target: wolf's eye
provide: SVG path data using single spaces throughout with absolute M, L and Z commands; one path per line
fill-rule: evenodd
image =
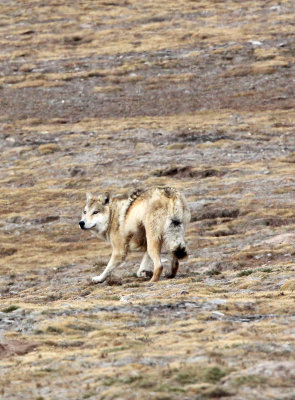
M 98 214 L 98 211 L 94 211 L 93 214 L 94 216 L 94 214 Z
M 84 209 L 83 213 L 86 214 L 86 211 Z

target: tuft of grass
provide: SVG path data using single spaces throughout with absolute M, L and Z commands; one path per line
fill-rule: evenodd
M 48 373 L 52 372 L 56 372 L 58 370 L 53 368 L 47 367 L 44 368 L 42 368 L 42 372 L 48 372 Z
M 230 392 L 223 389 L 224 388 L 217 387 L 213 386 L 215 387 L 211 387 L 205 390 L 204 391 L 201 395 L 200 399 L 204 400 L 209 399 L 221 398 L 231 396 L 234 394 Z
M 124 287 L 129 288 L 134 288 L 141 287 L 141 284 L 137 282 L 131 283 L 133 282 L 129 283 L 128 283 L 124 285 Z
M 96 270 L 100 269 L 100 267 L 105 267 L 106 263 L 107 264 L 106 260 L 102 259 L 98 259 L 93 265 L 93 268 Z
M 32 332 L 36 335 L 39 335 L 44 334 L 44 331 L 39 329 L 37 329 Z
M 111 301 L 118 301 L 120 300 L 120 296 L 116 295 L 111 295 L 105 294 L 107 295 L 102 295 L 101 298 L 102 300 Z
M 209 367 L 205 368 L 204 373 L 205 382 L 214 383 L 215 383 L 219 382 L 221 378 L 223 378 L 227 374 L 224 370 L 217 366 L 212 366 L 214 367 Z
M 120 380 L 121 383 L 130 385 L 131 384 L 135 382 L 141 381 L 143 378 L 143 376 L 139 375 L 135 376 L 128 376 L 121 379 Z
M 217 268 L 213 268 L 206 272 L 206 275 L 211 276 L 217 275 L 221 274 L 221 271 Z
M 113 347 L 105 350 L 106 353 L 118 352 L 123 351 L 129 349 L 129 347 L 127 346 L 123 346 L 123 345 L 121 346 Z
M 94 330 L 96 329 L 92 326 L 84 323 L 76 323 L 78 324 L 73 323 L 69 323 L 68 325 L 67 323 L 67 328 L 78 331 L 90 332 Z
M 106 93 L 119 92 L 123 89 L 118 86 L 112 85 L 114 86 L 106 86 L 98 87 L 94 87 L 93 90 L 96 93 Z
M 105 377 L 102 381 L 102 385 L 105 386 L 111 386 L 115 384 L 118 380 L 114 377 L 109 376 Z
M 195 383 L 199 382 L 216 383 L 227 374 L 225 371 L 218 366 L 207 367 L 198 369 L 199 368 L 194 368 L 186 369 L 177 374 L 176 380 L 183 385 Z
M 39 146 L 38 149 L 39 153 L 43 155 L 46 155 L 51 154 L 55 152 L 60 150 L 60 148 L 57 144 L 53 143 L 47 143 L 49 144 L 44 144 Z
M 262 272 L 268 273 L 272 272 L 272 268 L 263 268 L 259 270 Z
M 85 393 L 82 398 L 84 399 L 88 399 L 88 398 L 93 396 L 97 394 L 96 393 L 95 391 L 89 391 Z
M 150 389 L 156 385 L 156 382 L 150 377 L 146 377 L 144 378 L 138 382 L 137 387 L 143 388 L 143 389 L 147 388 Z
M 13 312 L 14 311 L 20 308 L 18 307 L 20 306 L 14 305 L 12 305 L 7 307 L 3 309 L 2 308 L 2 312 L 7 313 Z
M 265 383 L 265 378 L 262 377 L 257 375 L 242 375 L 244 376 L 235 377 L 231 382 L 233 386 L 237 386 L 237 387 L 245 385 L 247 386 L 254 387 L 260 384 Z
M 54 333 L 62 333 L 63 331 L 62 329 L 54 326 L 48 326 L 47 331 L 47 332 Z
M 171 386 L 167 384 L 168 385 L 162 385 L 157 388 L 158 391 L 161 391 L 171 393 L 184 393 L 187 391 L 183 388 L 175 386 Z
M 249 270 L 244 270 L 240 271 L 237 275 L 237 277 L 241 277 L 250 275 L 255 271 L 251 269 Z
M 110 300 L 117 301 L 121 300 L 120 299 L 120 296 L 116 295 L 114 295 L 110 297 Z

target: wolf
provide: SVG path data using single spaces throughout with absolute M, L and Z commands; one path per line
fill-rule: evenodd
M 140 266 L 137 272 L 137 277 L 151 277 L 151 283 L 159 280 L 163 270 L 160 256 L 163 246 L 172 256 L 171 268 L 166 277 L 175 278 L 179 265 L 179 261 L 187 256 L 187 249 L 184 237 L 186 228 L 190 220 L 190 211 L 184 195 L 176 189 L 171 187 L 154 187 L 143 190 L 139 189 L 135 190 L 126 198 L 115 198 L 108 192 L 95 196 L 89 193 L 86 194 L 86 204 L 82 212 L 82 217 L 79 223 L 81 229 L 94 231 L 102 239 L 112 243 L 112 255 L 104 271 L 98 276 L 92 278 L 93 283 L 103 283 L 114 269 L 123 264 L 129 250 L 139 250 L 144 252 Z

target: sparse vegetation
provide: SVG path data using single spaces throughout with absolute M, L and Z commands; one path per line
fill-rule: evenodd
M 271 268 L 263 268 L 259 270 L 262 272 L 266 273 L 270 273 L 274 270 Z
M 231 382 L 233 386 L 241 386 L 246 385 L 251 387 L 255 387 L 266 382 L 265 378 L 262 377 L 257 375 L 241 375 L 243 376 L 239 376 L 233 379 L 233 381 Z
M 238 277 L 248 276 L 252 274 L 252 273 L 255 271 L 251 269 L 249 270 L 243 270 L 238 273 L 237 274 Z
M 217 275 L 221 274 L 221 272 L 218 268 L 214 268 L 209 270 L 205 273 L 210 276 Z
M 10 305 L 12 306 L 9 306 L 1 310 L 2 312 L 6 313 L 10 313 L 20 308 L 18 307 L 20 306 L 14 305 Z
M 176 380 L 183 385 L 194 383 L 204 382 L 213 383 L 217 383 L 222 378 L 226 375 L 226 372 L 218 366 L 206 367 L 205 368 L 198 365 L 192 365 L 192 366 L 184 368 L 177 374 Z

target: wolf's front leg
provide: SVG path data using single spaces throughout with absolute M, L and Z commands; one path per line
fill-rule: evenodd
M 123 265 L 126 255 L 124 254 L 118 253 L 114 253 L 113 251 L 111 258 L 108 263 L 103 273 L 98 276 L 93 277 L 92 280 L 93 283 L 101 283 L 105 281 L 110 274 L 112 270 L 113 270 L 120 265 Z

